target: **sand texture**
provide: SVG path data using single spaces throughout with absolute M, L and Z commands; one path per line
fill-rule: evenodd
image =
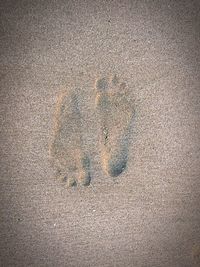
M 56 0 L 38 1 L 10 0 L 0 2 L 0 149 L 1 153 L 0 162 L 0 266 L 10 267 L 44 266 L 91 267 L 200 267 L 200 261 L 200 66 L 200 1 L 106 0 Z
M 102 166 L 106 173 L 112 177 L 115 177 L 121 174 L 126 167 L 128 159 L 128 148 L 131 131 L 131 123 L 133 119 L 134 109 L 133 104 L 128 101 L 128 96 L 126 96 L 125 82 L 120 84 L 119 85 L 118 78 L 115 74 L 111 79 L 110 83 L 106 78 L 102 78 L 97 80 L 96 85 L 97 94 L 96 99 L 96 106 L 100 116 L 101 140 L 101 154 Z
M 69 186 L 73 186 L 77 184 L 77 180 L 84 185 L 89 185 L 90 181 L 89 162 L 89 158 L 84 152 L 81 129 L 83 123 L 81 119 L 81 114 L 79 110 L 79 106 L 77 93 L 73 92 L 71 95 L 62 93 L 59 97 L 57 102 L 55 120 L 54 138 L 50 147 L 50 155 L 53 161 L 57 166 L 57 170 L 63 181 L 67 180 Z M 76 176 L 76 172 L 78 172 L 77 177 Z

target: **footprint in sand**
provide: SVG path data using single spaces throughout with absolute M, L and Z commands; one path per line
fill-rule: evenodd
M 59 175 L 62 179 L 67 181 L 68 186 L 74 186 L 78 183 L 82 185 L 90 185 L 90 162 L 88 157 L 85 152 L 84 154 L 81 130 L 82 121 L 80 112 L 78 104 L 78 97 L 76 93 L 67 94 L 63 92 L 59 97 L 57 103 L 56 115 L 55 122 L 55 132 L 53 141 L 50 148 L 50 153 L 51 157 L 57 168 Z
M 102 165 L 105 172 L 111 176 L 115 177 L 119 175 L 123 172 L 126 167 L 128 158 L 128 150 L 130 135 L 132 121 L 134 114 L 133 104 L 128 100 L 128 92 L 126 88 L 126 84 L 120 82 L 116 75 L 110 79 L 106 78 L 101 78 L 97 80 L 95 85 L 97 93 L 96 98 L 96 107 L 100 116 L 101 128 L 101 151 Z

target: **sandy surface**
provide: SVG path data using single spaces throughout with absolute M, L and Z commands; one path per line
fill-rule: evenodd
M 200 266 L 200 213 L 199 209 L 200 163 L 200 51 L 199 18 L 200 1 L 194 1 L 61 1 L 7 1 L 0 4 L 1 16 L 0 41 L 0 117 L 1 121 L 0 164 L 1 169 L 0 188 L 1 209 L 0 226 L 0 266 L 83 266 L 183 267 Z M 128 100 L 134 104 L 135 113 L 131 134 L 127 167 L 120 176 L 112 178 L 103 170 L 102 165 L 100 137 L 101 129 L 95 106 L 96 95 L 95 82 L 98 78 L 116 75 L 126 84 L 129 91 Z M 66 182 L 56 179 L 56 171 L 50 160 L 49 147 L 54 137 L 53 128 L 57 97 L 61 92 L 71 93 L 75 88 L 79 92 L 82 121 L 81 129 L 83 142 L 82 146 L 91 159 L 91 184 L 87 187 L 77 187 L 67 188 Z

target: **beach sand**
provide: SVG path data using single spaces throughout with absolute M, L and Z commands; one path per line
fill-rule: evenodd
M 0 160 L 1 175 L 0 182 L 0 211 L 0 266 L 51 266 L 84 267 L 88 266 L 177 267 L 200 266 L 200 212 L 199 207 L 200 163 L 200 33 L 199 1 L 133 1 L 129 0 L 95 1 L 34 1 L 6 1 L 0 4 L 1 19 L 0 40 L 0 119 L 1 123 Z

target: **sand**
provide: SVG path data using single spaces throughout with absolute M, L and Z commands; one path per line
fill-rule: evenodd
M 82 117 L 79 108 L 79 100 L 80 96 L 79 92 L 73 92 L 72 94 L 68 94 L 62 93 L 58 98 L 56 109 L 55 120 L 54 137 L 50 146 L 50 156 L 53 162 L 57 165 L 57 171 L 60 177 L 63 181 L 67 181 L 68 187 L 76 186 L 78 181 L 83 185 L 89 185 L 91 180 L 90 173 L 90 161 L 89 157 L 85 154 L 83 145 L 82 134 L 82 125 L 85 121 L 82 121 Z
M 200 72 L 199 1 L 133 1 L 129 0 L 99 1 L 59 1 L 7 1 L 0 4 L 1 19 L 0 96 L 1 148 L 0 211 L 0 266 L 84 266 L 183 267 L 200 266 L 200 214 L 199 210 L 200 162 Z
M 96 83 L 97 96 L 96 97 L 96 105 L 100 118 L 100 122 L 99 126 L 101 129 L 101 158 L 102 166 L 106 174 L 110 175 L 112 177 L 118 177 L 125 169 L 127 165 L 128 157 L 128 150 L 132 131 L 131 127 L 133 123 L 134 115 L 134 99 L 130 99 L 128 102 L 129 96 L 128 91 L 125 83 L 121 83 L 118 81 L 118 77 L 115 75 L 109 79 L 103 78 L 98 79 Z

